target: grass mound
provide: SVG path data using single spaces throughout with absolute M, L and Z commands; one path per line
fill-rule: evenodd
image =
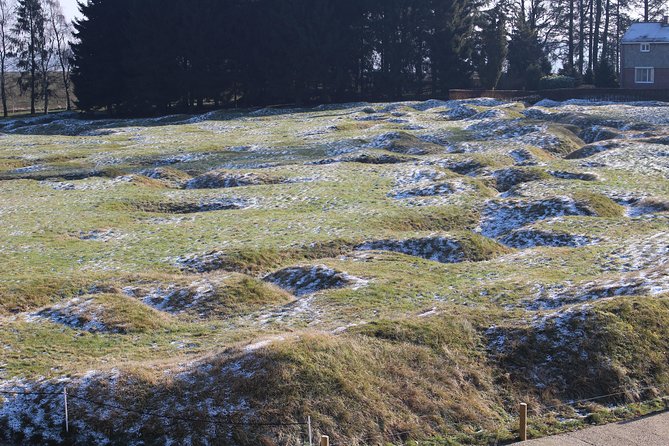
M 496 242 L 474 233 L 465 233 L 457 235 L 432 235 L 420 238 L 412 238 L 400 240 L 381 240 L 369 241 L 355 248 L 361 250 L 390 251 L 418 257 L 443 263 L 457 263 L 465 261 L 479 261 L 488 260 L 501 254 L 511 252 Z
M 395 133 L 389 133 L 381 135 L 373 141 L 372 146 L 376 148 L 388 150 L 388 151 L 407 155 L 423 155 L 444 153 L 445 148 L 433 143 L 424 141 L 415 136 L 405 132 L 397 132 Z
M 127 203 L 119 203 L 120 206 L 127 206 L 143 212 L 170 214 L 189 214 L 206 212 L 239 210 L 246 208 L 251 205 L 247 200 L 224 197 L 222 198 L 206 198 L 198 200 L 188 201 L 144 201 L 140 200 Z
M 68 384 L 69 393 L 73 396 L 73 408 L 79 415 L 73 435 L 79 443 L 99 441 L 114 432 L 114 440 L 131 443 L 141 438 L 151 438 L 155 444 L 183 443 L 192 431 L 193 423 L 107 409 L 108 417 L 95 416 L 96 408 L 85 400 L 108 403 L 139 412 L 174 414 L 174 407 L 189 407 L 187 418 L 206 419 L 210 417 L 240 424 L 225 429 L 228 440 L 237 445 L 294 444 L 306 440 L 306 429 L 290 423 L 302 423 L 310 414 L 315 432 L 330 435 L 333 443 L 355 445 L 395 443 L 437 435 L 457 440 L 473 442 L 510 435 L 498 427 L 504 424 L 500 400 L 494 393 L 491 369 L 482 365 L 482 356 L 469 350 L 478 343 L 475 331 L 465 323 L 445 321 L 424 326 L 407 324 L 399 328 L 403 334 L 391 334 L 392 326 L 365 327 L 357 334 L 337 336 L 323 334 L 305 335 L 295 340 L 275 342 L 249 353 L 234 350 L 191 363 L 190 367 L 165 374 L 146 368 L 125 369 L 121 371 L 95 374 Z M 201 442 L 212 440 L 221 434 L 220 430 L 197 425 Z M 285 426 L 255 426 L 242 423 L 289 423 Z M 44 383 L 32 390 L 48 391 L 51 384 Z M 128 428 L 137 421 L 143 425 L 141 431 Z M 23 406 L 16 402 L 17 412 L 29 410 L 30 405 Z M 7 433 L 17 434 L 15 426 L 8 426 Z M 26 416 L 27 427 L 36 422 Z M 44 430 L 32 429 L 33 435 Z
M 548 125 L 548 132 L 556 138 L 553 142 L 543 147 L 547 151 L 554 154 L 564 156 L 582 148 L 586 143 L 575 133 L 573 128 L 569 126 L 553 125 Z
M 220 280 L 209 279 L 197 281 L 189 286 L 182 287 L 176 286 L 152 288 L 140 287 L 129 289 L 128 293 L 147 304 L 160 310 L 176 314 L 187 314 L 203 318 L 225 318 L 238 315 L 244 315 L 268 306 L 285 304 L 292 301 L 293 297 L 279 288 L 252 277 L 240 274 L 233 274 Z
M 611 218 L 618 218 L 624 216 L 625 212 L 624 207 L 618 204 L 611 199 L 599 193 L 588 191 L 580 191 L 573 194 L 575 200 L 598 217 Z
M 634 298 L 618 298 L 589 305 L 578 306 L 548 314 L 524 328 L 512 329 L 494 333 L 497 340 L 505 339 L 498 346 L 499 360 L 503 367 L 511 372 L 511 380 L 527 384 L 527 391 L 538 387 L 545 396 L 550 395 L 562 399 L 571 398 L 575 399 L 624 392 L 631 397 L 643 387 L 651 387 L 666 390 L 669 380 L 669 372 L 666 367 L 669 357 L 669 298 L 665 296 L 657 298 L 640 297 Z M 623 394 L 618 400 L 626 398 Z
M 540 168 L 520 168 L 516 167 L 499 170 L 493 173 L 493 175 L 496 181 L 496 187 L 500 192 L 504 192 L 508 191 L 518 184 L 548 179 L 550 176 L 546 171 Z
M 285 181 L 284 178 L 265 173 L 259 173 L 253 172 L 243 173 L 225 170 L 219 170 L 210 172 L 194 178 L 186 183 L 186 188 L 191 189 L 206 189 L 229 188 L 269 184 L 277 184 Z
M 142 174 L 149 178 L 162 181 L 172 185 L 179 186 L 184 184 L 191 179 L 191 176 L 187 173 L 181 170 L 169 167 L 159 167 L 142 171 L 141 174 Z
M 324 290 L 336 288 L 341 288 L 354 285 L 360 282 L 360 280 L 345 273 L 320 265 L 315 266 L 302 266 L 286 268 L 266 276 L 263 280 L 274 284 L 289 291 L 297 296 L 302 296 Z
M 620 147 L 621 144 L 618 142 L 605 142 L 603 143 L 593 144 L 587 145 L 566 155 L 565 159 L 571 160 L 588 158 L 598 153 Z
M 171 322 L 169 317 L 149 307 L 126 296 L 117 294 L 98 294 L 70 299 L 37 312 L 35 316 L 78 330 L 94 332 L 129 333 L 138 333 L 167 328 Z
M 276 268 L 291 262 L 313 260 L 336 257 L 350 252 L 356 246 L 356 242 L 347 240 L 330 240 L 332 241 L 317 242 L 293 248 L 280 249 L 272 248 L 264 248 L 233 251 L 212 251 L 203 255 L 195 254 L 177 259 L 177 264 L 186 270 L 194 272 L 206 272 L 220 270 L 256 275 Z
M 436 207 L 426 208 L 422 211 L 414 210 L 397 210 L 373 219 L 370 225 L 373 227 L 377 227 L 400 232 L 409 231 L 449 231 L 475 228 L 479 217 L 478 213 L 472 209 L 464 209 L 460 207 L 452 206 L 440 206 Z

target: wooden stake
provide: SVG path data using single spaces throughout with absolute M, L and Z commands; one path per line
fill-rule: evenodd
M 525 403 L 521 403 L 520 406 L 519 429 L 519 436 L 521 441 L 527 441 L 527 421 L 528 405 Z
M 67 389 L 65 386 L 63 395 L 64 397 L 64 403 L 65 423 L 65 429 L 66 433 L 69 433 L 69 421 L 68 404 Z
M 313 439 L 311 422 L 311 418 L 309 415 L 307 421 L 308 426 L 308 430 L 309 446 L 313 446 Z
M 330 446 L 330 443 L 329 436 L 322 435 L 321 437 L 320 446 Z

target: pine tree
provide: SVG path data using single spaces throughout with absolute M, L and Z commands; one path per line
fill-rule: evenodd
M 481 14 L 479 27 L 483 30 L 478 34 L 477 50 L 475 53 L 475 64 L 483 87 L 487 89 L 495 89 L 501 77 L 504 63 L 508 52 L 508 46 L 507 35 L 505 25 L 505 18 L 499 7 L 498 7 Z
M 508 70 L 510 77 L 521 81 L 523 87 L 529 89 L 537 89 L 540 78 L 550 72 L 551 65 L 538 39 L 537 34 L 521 16 L 516 25 L 509 42 L 508 59 L 509 66 Z
M 432 38 L 430 44 L 430 52 L 431 70 L 433 81 L 433 95 L 445 95 L 450 88 L 464 88 L 470 86 L 473 69 L 471 61 L 474 47 L 474 13 L 480 5 L 476 0 L 451 0 L 447 1 L 433 0 L 431 7 L 434 12 L 433 22 L 430 31 Z
M 45 36 L 45 15 L 40 0 L 19 0 L 16 15 L 16 23 L 13 30 L 14 34 L 12 41 L 17 50 L 17 66 L 21 72 L 21 85 L 23 91 L 30 90 L 31 113 L 35 115 L 40 81 L 40 61 L 44 60 L 47 50 Z
M 608 58 L 601 58 L 597 66 L 597 68 L 594 74 L 594 82 L 596 87 L 603 88 L 614 88 L 619 86 L 618 80 L 616 76 L 615 69 L 613 65 Z
M 78 3 L 84 18 L 74 23 L 76 43 L 72 47 L 73 54 L 72 77 L 78 107 L 84 110 L 107 109 L 111 114 L 127 100 L 125 95 L 127 82 L 122 68 L 127 51 L 131 48 L 132 40 L 127 38 L 127 16 L 125 12 L 129 7 L 130 0 L 90 0 L 86 3 Z

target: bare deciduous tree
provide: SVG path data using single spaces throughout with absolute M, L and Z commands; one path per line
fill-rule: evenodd
M 70 73 L 70 60 L 72 56 L 71 47 L 71 41 L 73 29 L 71 24 L 64 16 L 62 7 L 59 0 L 45 0 L 46 4 L 45 7 L 48 23 L 49 32 L 53 41 L 53 52 L 60 71 L 66 97 L 67 110 L 71 110 L 71 96 L 70 92 L 71 88 Z
M 0 96 L 2 103 L 4 117 L 8 117 L 7 92 L 7 81 L 8 61 L 11 56 L 10 36 L 10 32 L 12 24 L 11 22 L 13 14 L 13 10 L 14 6 L 11 0 L 0 0 Z

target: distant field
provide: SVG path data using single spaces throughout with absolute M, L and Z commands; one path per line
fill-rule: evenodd
M 531 434 L 549 433 L 643 413 L 659 407 L 657 397 L 669 391 L 669 106 L 657 103 L 607 104 L 544 101 L 534 106 L 480 99 L 468 101 L 330 105 L 316 108 L 227 111 L 149 119 L 85 121 L 73 113 L 0 121 L 0 392 L 36 392 L 0 398 L 0 433 L 24 444 L 63 441 L 62 389 L 68 386 L 73 436 L 80 444 L 178 444 L 283 445 L 306 444 L 306 418 L 311 416 L 315 432 L 330 435 L 334 445 L 400 445 L 423 439 L 439 445 L 488 444 L 513 439 L 518 401 L 531 403 Z M 561 403 L 611 394 L 617 396 L 573 406 Z
M 22 92 L 18 82 L 20 75 L 17 73 L 10 73 L 7 80 L 8 102 L 8 108 L 11 114 L 20 114 L 30 110 L 30 92 Z M 67 103 L 61 73 L 51 73 L 51 80 L 52 85 L 51 89 L 50 106 L 50 111 L 65 110 Z M 38 99 L 37 106 L 38 111 L 43 111 L 43 99 Z M 0 105 L 0 119 L 1 117 L 1 103 Z

